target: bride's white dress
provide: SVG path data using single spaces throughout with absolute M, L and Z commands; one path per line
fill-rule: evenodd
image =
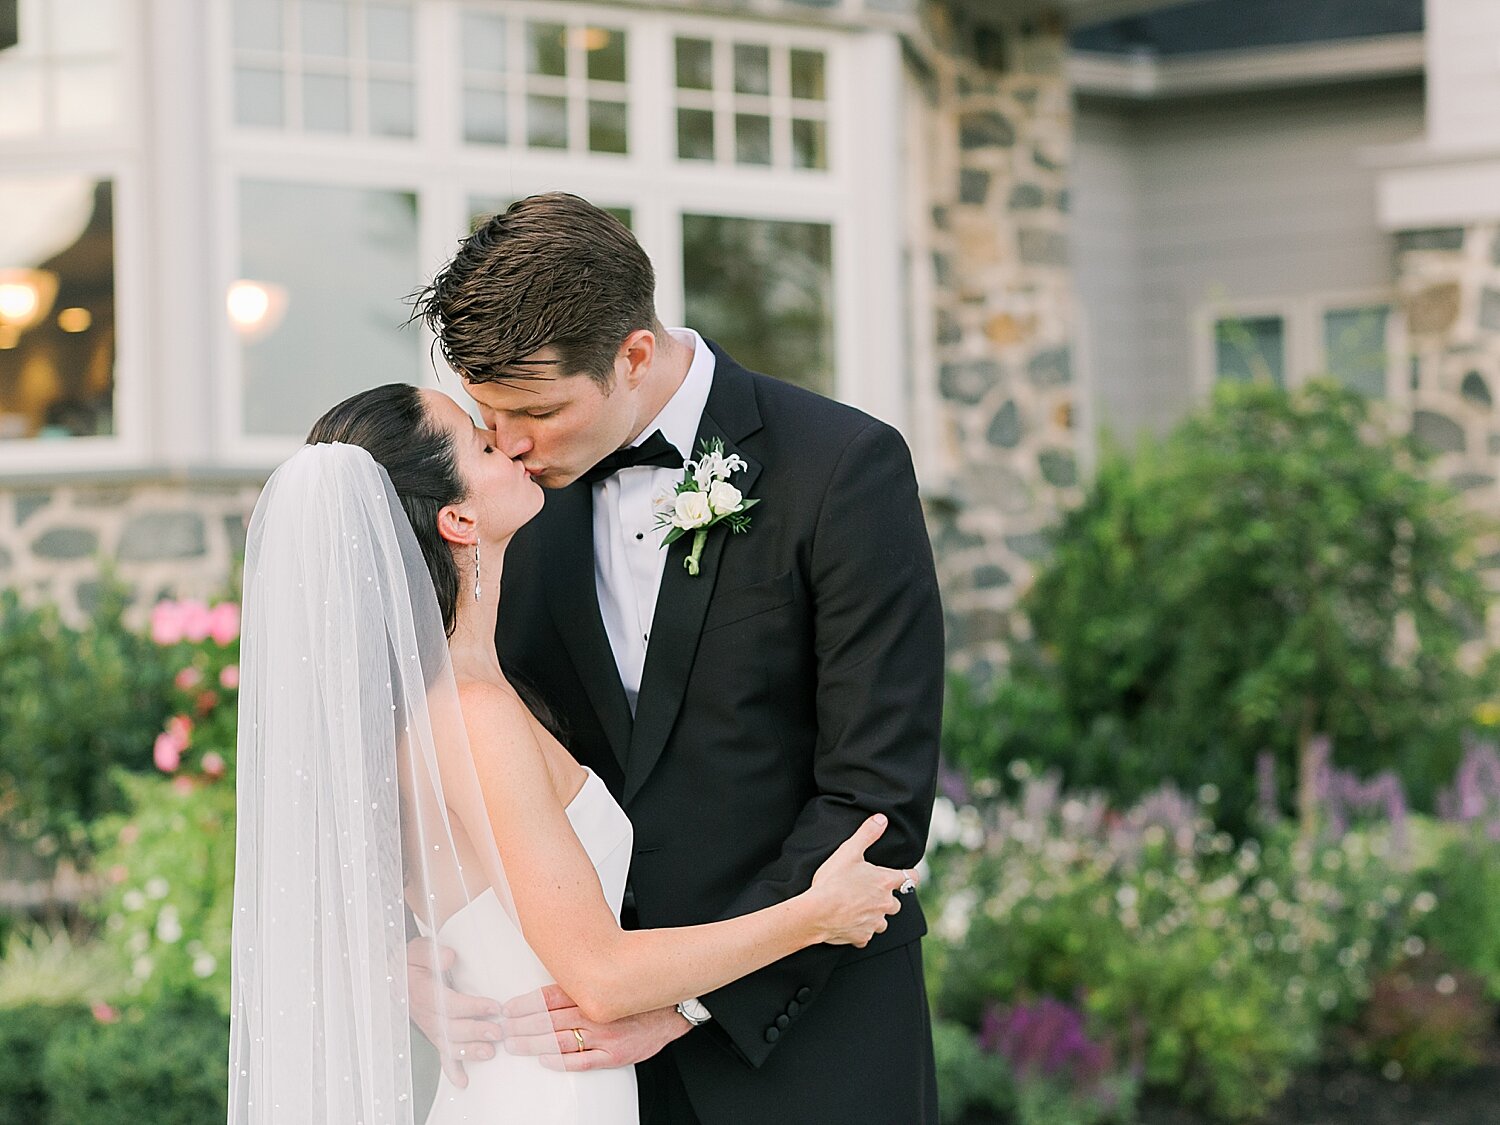
M 567 1072 L 543 1068 L 535 1058 L 513 1056 L 501 1049 L 492 1060 L 467 1063 L 468 1086 L 459 1090 L 443 1076 L 426 1125 L 639 1125 L 634 1068 L 626 1067 Z M 439 932 L 439 943 L 457 953 L 451 976 L 453 987 L 462 993 L 504 1000 L 540 989 L 553 979 L 526 943 L 491 890 L 485 892 L 448 919 Z M 605 897 L 618 919 L 632 851 L 631 823 L 598 776 L 590 771 L 586 782 L 565 810 L 598 874 Z

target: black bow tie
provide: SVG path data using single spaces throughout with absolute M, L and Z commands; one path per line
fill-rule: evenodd
M 597 483 L 625 468 L 641 466 L 652 466 L 668 468 L 682 468 L 684 461 L 680 451 L 667 440 L 658 429 L 639 445 L 625 447 L 605 457 L 583 475 L 583 480 L 590 485 Z

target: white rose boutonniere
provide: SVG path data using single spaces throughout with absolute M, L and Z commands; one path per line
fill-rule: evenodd
M 728 482 L 728 476 L 747 467 L 743 459 L 733 454 L 726 456 L 720 438 L 704 442 L 699 459 L 685 463 L 683 477 L 671 492 L 658 496 L 654 502 L 658 528 L 669 528 L 661 546 L 666 547 L 688 532 L 694 533 L 691 552 L 683 564 L 691 576 L 699 574 L 701 554 L 710 529 L 720 523 L 727 523 L 732 533 L 742 533 L 750 528 L 750 517 L 745 513 L 760 500 L 745 498 L 739 489 Z

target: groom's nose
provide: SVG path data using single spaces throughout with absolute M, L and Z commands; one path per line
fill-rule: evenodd
M 494 430 L 497 446 L 506 456 L 514 460 L 520 458 L 533 449 L 533 442 L 521 427 L 503 425 L 498 419 Z

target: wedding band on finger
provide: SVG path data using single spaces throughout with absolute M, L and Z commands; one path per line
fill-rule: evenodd
M 902 872 L 905 877 L 903 882 L 898 889 L 898 893 L 907 894 L 916 890 L 917 884 L 911 871 L 903 868 Z
M 584 1038 L 581 1028 L 572 1028 L 571 1031 L 577 1042 L 578 1048 L 578 1053 L 582 1053 L 586 1050 Z

